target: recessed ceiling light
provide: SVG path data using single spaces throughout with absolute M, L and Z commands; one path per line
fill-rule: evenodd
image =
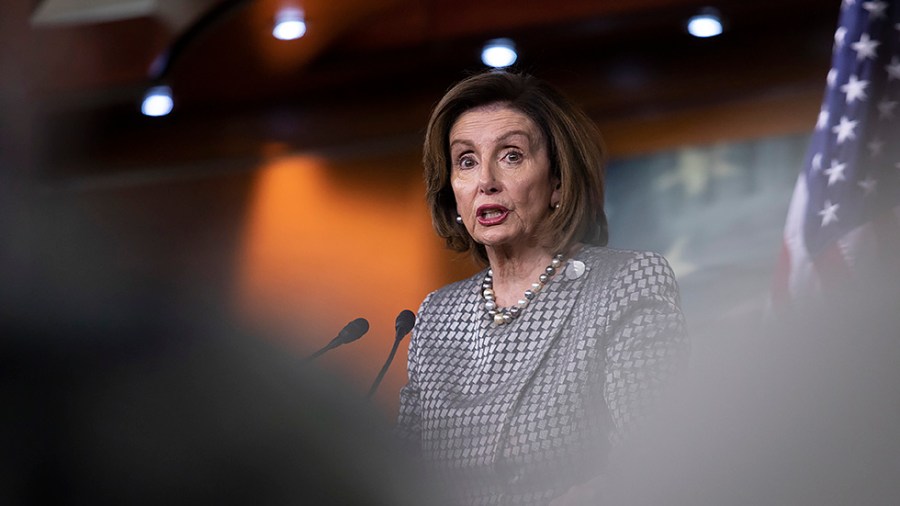
M 488 41 L 483 48 L 481 55 L 482 61 L 485 65 L 496 68 L 503 68 L 512 65 L 517 59 L 517 53 L 515 49 L 515 45 L 513 41 L 507 38 L 501 38 Z
M 167 115 L 173 110 L 174 104 L 172 96 L 172 91 L 170 87 L 165 85 L 151 87 L 145 94 L 141 106 L 141 112 L 146 116 L 158 117 Z
M 295 9 L 285 9 L 277 13 L 275 20 L 275 24 L 273 28 L 273 36 L 280 40 L 293 40 L 301 38 L 306 32 L 306 23 L 302 11 Z
M 723 27 L 719 14 L 715 9 L 707 8 L 702 10 L 696 15 L 691 17 L 688 22 L 687 27 L 688 32 L 695 37 L 706 38 L 716 36 L 722 33 Z

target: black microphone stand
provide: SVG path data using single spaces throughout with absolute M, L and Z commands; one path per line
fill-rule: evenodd
M 402 339 L 402 335 L 400 338 L 395 339 L 394 343 L 390 352 L 389 356 L 369 390 L 366 398 L 370 398 L 374 394 L 388 369 L 394 357 L 397 350 Z
M 396 330 L 395 340 L 392 347 L 389 355 L 387 359 L 369 390 L 366 396 L 367 399 L 373 395 L 379 386 L 393 359 L 401 341 L 412 329 L 415 322 L 415 314 L 408 310 L 404 310 L 398 315 L 395 326 Z
M 338 346 L 343 343 L 333 340 L 323 347 L 317 351 L 310 355 L 303 360 L 307 361 L 311 361 L 317 358 L 326 352 Z

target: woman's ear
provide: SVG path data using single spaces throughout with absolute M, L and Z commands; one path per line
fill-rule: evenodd
M 552 177 L 551 183 L 553 186 L 553 190 L 551 194 L 550 203 L 551 208 L 555 208 L 559 205 L 561 192 L 561 182 L 558 177 Z

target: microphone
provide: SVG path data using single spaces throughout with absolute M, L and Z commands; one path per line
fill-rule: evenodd
M 399 345 L 402 340 L 412 329 L 415 323 L 416 316 L 412 311 L 405 309 L 397 316 L 395 324 L 395 339 L 388 358 L 382 368 L 372 385 L 367 395 L 367 398 L 371 397 L 378 388 L 394 357 Z
M 328 351 L 341 345 L 355 341 L 364 335 L 369 329 L 369 324 L 367 320 L 363 318 L 357 318 L 348 323 L 339 333 L 335 338 L 331 340 L 328 344 L 305 359 L 308 361 L 313 360 Z

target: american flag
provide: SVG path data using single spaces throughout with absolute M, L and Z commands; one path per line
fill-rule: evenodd
M 802 171 L 798 178 L 786 220 L 782 255 L 777 269 L 773 294 L 774 309 L 827 302 L 831 294 L 844 293 L 852 287 L 862 288 L 887 276 L 895 276 L 900 261 L 900 106 L 900 0 L 844 0 L 841 5 L 840 22 L 834 36 L 832 66 L 827 75 L 825 95 Z

